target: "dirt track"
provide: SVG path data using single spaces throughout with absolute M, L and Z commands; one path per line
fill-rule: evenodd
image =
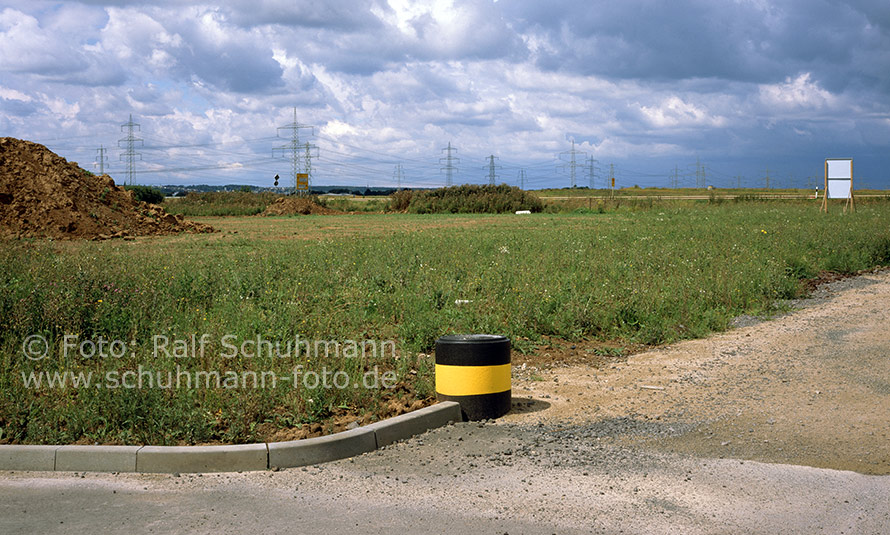
M 502 420 L 509 423 L 558 422 L 588 423 L 619 418 L 658 424 L 669 431 L 653 436 L 632 434 L 623 439 L 662 451 L 688 453 L 700 456 L 737 458 L 857 471 L 868 474 L 890 474 L 890 272 L 885 271 L 820 286 L 812 298 L 794 303 L 802 309 L 765 323 L 742 317 L 740 323 L 755 323 L 706 339 L 686 342 L 629 357 L 626 361 L 597 368 L 574 366 L 535 373 L 518 373 L 514 383 L 514 396 L 531 398 L 551 404 L 545 411 L 510 414 Z

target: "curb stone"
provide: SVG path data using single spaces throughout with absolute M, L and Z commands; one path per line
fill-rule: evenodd
M 311 465 L 360 455 L 449 423 L 461 421 L 460 404 L 453 402 L 440 402 L 435 405 L 375 423 L 331 435 L 294 441 L 216 446 L 99 446 L 77 445 L 0 445 L 0 470 L 32 471 L 64 471 L 174 473 L 250 471 Z
M 269 467 L 277 467 L 281 468 L 311 465 L 359 455 L 376 449 L 376 439 L 374 431 L 363 427 L 354 429 L 330 435 L 295 441 L 269 443 Z
M 78 445 L 68 445 L 59 447 L 55 451 L 55 471 L 86 471 L 109 472 L 135 472 L 137 467 L 137 453 L 143 446 L 100 446 Z

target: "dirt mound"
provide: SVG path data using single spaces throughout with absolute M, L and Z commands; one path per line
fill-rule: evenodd
M 342 214 L 342 212 L 325 207 L 319 204 L 310 198 L 304 197 L 289 196 L 280 198 L 276 200 L 266 208 L 262 215 L 269 216 L 292 215 L 331 215 Z
M 103 239 L 121 237 L 170 234 L 182 232 L 213 232 L 210 226 L 188 221 L 177 215 L 167 214 L 163 208 L 136 200 L 130 192 L 119 186 L 107 175 L 96 176 L 80 168 L 76 162 L 69 162 L 43 146 L 32 142 L 4 137 L 0 139 L 0 237 L 34 237 Z

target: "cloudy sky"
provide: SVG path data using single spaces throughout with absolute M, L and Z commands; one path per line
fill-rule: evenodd
M 489 155 L 495 155 L 497 181 L 518 184 L 520 170 L 526 170 L 526 187 L 570 186 L 572 139 L 576 150 L 575 181 L 589 186 L 590 157 L 594 159 L 594 185 L 602 188 L 611 169 L 619 186 L 669 185 L 675 173 L 680 185 L 694 186 L 699 165 L 709 185 L 763 186 L 768 172 L 774 187 L 821 182 L 825 157 L 853 157 L 858 185 L 890 187 L 890 11 L 887 0 L 677 0 L 671 1 L 411 0 L 220 0 L 212 4 L 182 0 L 147 2 L 0 0 L 0 134 L 37 141 L 89 169 L 97 161 L 98 147 L 106 147 L 106 170 L 121 183 L 125 178 L 124 142 L 129 115 L 139 124 L 135 181 L 150 184 L 248 183 L 271 186 L 271 176 L 290 173 L 287 147 L 295 109 L 298 123 L 315 127 L 299 130 L 300 142 L 312 142 L 313 181 L 317 184 L 393 185 L 396 166 L 402 164 L 402 185 L 443 186 L 443 150 L 449 142 L 456 148 L 454 182 L 487 182 Z

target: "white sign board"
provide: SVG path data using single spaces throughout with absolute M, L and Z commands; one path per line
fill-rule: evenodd
M 826 159 L 827 167 L 827 177 L 829 180 L 834 179 L 841 179 L 852 180 L 852 159 Z
M 851 195 L 851 180 L 838 180 L 828 179 L 828 199 L 849 199 Z
M 852 198 L 852 166 L 853 162 L 852 159 L 826 159 L 826 177 L 827 199 L 848 199 Z

